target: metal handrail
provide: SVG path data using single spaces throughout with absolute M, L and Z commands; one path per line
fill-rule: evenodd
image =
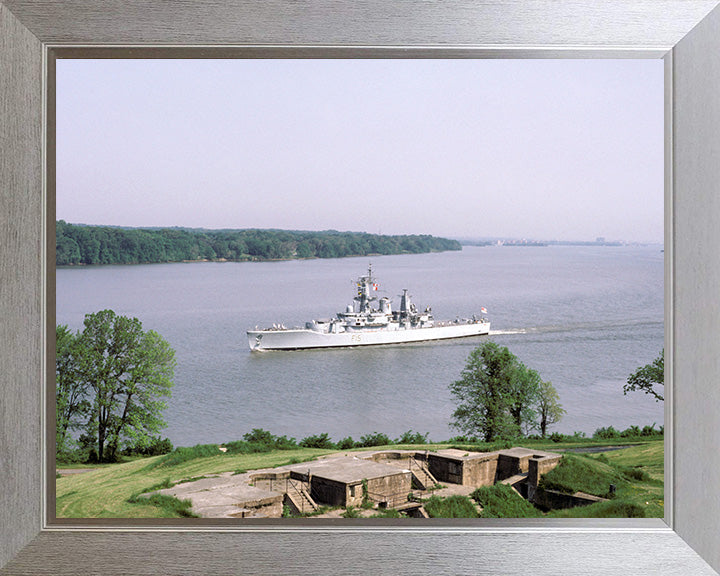
M 286 488 L 285 492 L 290 494 L 290 487 L 296 493 L 300 500 L 301 508 L 300 512 L 305 514 L 305 509 L 304 511 L 306 500 L 310 506 L 309 498 L 311 497 L 308 491 L 306 490 L 302 481 L 294 481 L 289 478 L 286 479 Z
M 409 457 L 409 468 L 412 473 L 413 465 L 414 464 L 416 468 L 426 475 L 427 479 L 433 479 L 434 477 L 430 472 L 426 465 L 425 466 L 420 462 L 418 462 L 415 458 Z
M 385 494 L 375 493 L 368 491 L 367 494 L 367 499 L 377 504 L 386 503 L 388 507 L 392 508 L 400 504 L 402 504 L 408 501 L 408 492 L 397 493 L 389 494 L 390 495 Z

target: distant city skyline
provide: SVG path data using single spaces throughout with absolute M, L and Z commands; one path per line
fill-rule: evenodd
M 142 227 L 329 229 L 388 234 L 426 234 L 462 238 L 526 238 L 534 240 L 662 242 L 664 221 L 663 60 L 57 60 L 57 168 L 56 217 L 73 223 Z

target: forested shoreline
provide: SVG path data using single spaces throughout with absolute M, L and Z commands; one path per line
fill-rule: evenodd
M 222 230 L 171 228 L 129 228 L 76 225 L 61 220 L 56 222 L 56 265 L 134 264 L 191 261 L 256 261 L 357 256 L 436 252 L 462 249 L 458 241 L 426 235 L 381 235 L 358 232 L 263 230 L 258 229 Z

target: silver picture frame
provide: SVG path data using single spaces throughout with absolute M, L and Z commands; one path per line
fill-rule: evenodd
M 720 9 L 718 0 L 637 0 L 558 2 L 551 0 L 460 0 L 451 4 L 433 0 L 240 1 L 82 0 L 0 0 L 0 368 L 0 574 L 141 574 L 286 573 L 403 574 L 408 573 L 501 574 L 529 570 L 537 574 L 715 574 L 720 567 L 720 499 L 716 496 L 720 466 L 720 339 L 715 334 L 720 322 L 720 227 L 715 223 L 720 211 Z M 46 461 L 46 374 L 55 368 L 47 336 L 54 328 L 50 256 L 52 251 L 54 155 L 48 111 L 54 96 L 50 72 L 55 57 L 108 57 L 154 51 L 156 57 L 207 57 L 218 49 L 247 54 L 293 57 L 664 58 L 666 74 L 665 311 L 666 341 L 666 515 L 665 520 L 436 522 L 410 524 L 362 523 L 247 525 L 149 523 L 60 525 L 52 521 L 52 498 L 47 489 L 54 476 Z

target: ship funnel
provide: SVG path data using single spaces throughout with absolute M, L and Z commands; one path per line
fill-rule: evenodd
M 380 306 L 380 312 L 383 313 L 387 314 L 391 314 L 391 305 L 390 300 L 386 297 L 382 297 L 379 302 Z
M 408 293 L 407 289 L 403 289 L 403 293 L 401 296 L 400 313 L 406 315 L 410 310 L 410 297 Z

